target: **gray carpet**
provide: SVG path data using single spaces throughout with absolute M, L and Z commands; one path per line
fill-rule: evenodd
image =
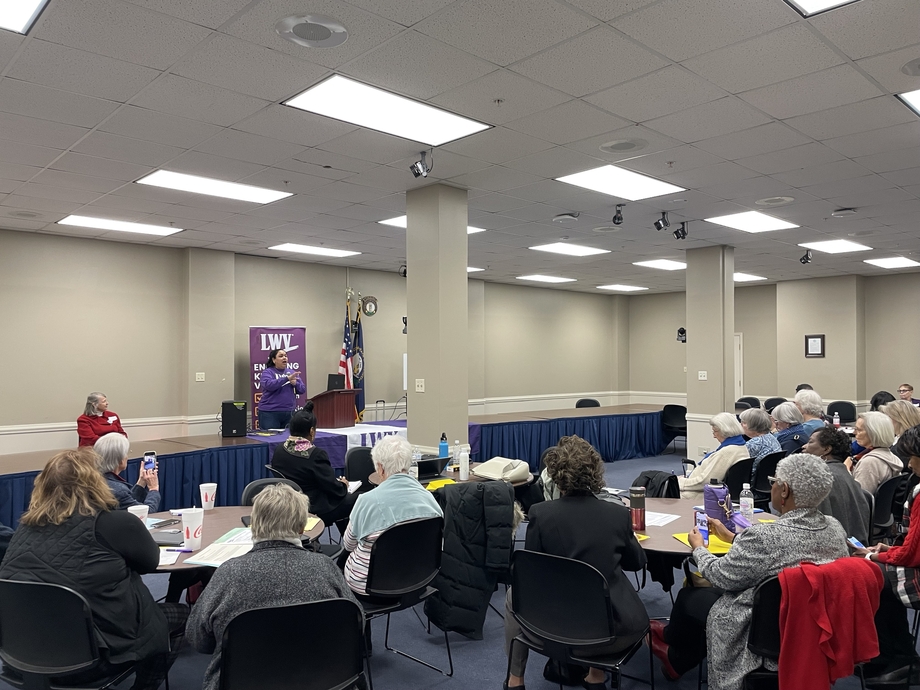
M 499 690 L 506 671 L 506 659 L 503 649 L 503 621 L 491 608 L 486 616 L 483 641 L 472 641 L 455 634 L 449 635 L 455 670 L 454 677 L 449 678 L 384 650 L 384 620 L 377 621 L 373 627 L 374 652 L 371 662 L 375 690 L 410 690 L 428 688 L 476 688 L 480 690 Z M 417 617 L 410 610 L 392 616 L 390 644 L 446 668 L 447 658 L 443 635 L 435 628 L 429 636 Z M 621 461 L 607 465 L 606 478 L 610 487 L 628 488 L 634 478 L 644 469 L 658 469 L 680 473 L 680 454 Z M 202 678 L 210 657 L 196 653 L 186 645 L 172 669 L 169 680 L 171 690 L 195 690 L 201 687 Z M 651 617 L 665 617 L 670 613 L 671 601 L 659 585 L 649 582 L 640 593 Z M 543 680 L 542 671 L 545 659 L 533 654 L 525 677 L 529 690 L 549 690 L 560 687 Z M 678 690 L 690 690 L 697 687 L 697 676 L 694 670 L 675 683 L 665 680 L 656 661 L 655 669 L 657 687 Z M 648 652 L 642 649 L 624 669 L 627 674 L 642 678 L 648 678 Z M 168 575 L 151 575 L 144 578 L 156 598 L 165 596 Z M 503 611 L 504 587 L 499 587 L 491 602 L 499 611 Z M 839 681 L 835 688 L 849 690 L 860 687 L 855 678 Z M 624 679 L 622 688 L 640 688 L 649 686 L 638 681 Z M 527 525 L 522 524 L 520 538 Z M 10 688 L 0 681 L 0 688 Z

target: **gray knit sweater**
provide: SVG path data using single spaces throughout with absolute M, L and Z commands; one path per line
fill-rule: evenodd
M 193 607 L 187 623 L 186 634 L 192 646 L 201 653 L 214 653 L 205 675 L 202 690 L 219 690 L 220 651 L 219 643 L 227 626 L 234 617 L 249 610 L 262 607 L 292 605 L 333 598 L 345 598 L 356 601 L 340 570 L 330 558 L 308 551 L 282 540 L 256 543 L 251 552 L 227 562 L 218 568 L 201 596 Z

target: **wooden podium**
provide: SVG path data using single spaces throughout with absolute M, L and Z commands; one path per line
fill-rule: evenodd
M 314 404 L 314 413 L 317 419 L 317 427 L 321 429 L 328 428 L 338 428 L 353 427 L 355 423 L 355 404 L 356 390 L 334 390 L 326 391 L 315 396 L 311 399 Z

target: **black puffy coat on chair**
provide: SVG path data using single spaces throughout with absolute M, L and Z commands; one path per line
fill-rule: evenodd
M 434 495 L 444 512 L 445 526 L 441 569 L 431 584 L 439 591 L 427 599 L 424 610 L 430 621 L 443 630 L 456 632 L 478 641 L 483 638 L 482 629 L 489 602 L 497 583 L 499 575 L 509 569 L 513 544 L 513 512 L 514 492 L 511 484 L 501 481 L 453 483 L 435 491 Z

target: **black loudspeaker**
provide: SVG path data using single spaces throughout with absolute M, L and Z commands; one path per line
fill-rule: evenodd
M 246 401 L 223 401 L 221 413 L 221 433 L 223 437 L 245 437 L 247 434 L 247 405 Z

